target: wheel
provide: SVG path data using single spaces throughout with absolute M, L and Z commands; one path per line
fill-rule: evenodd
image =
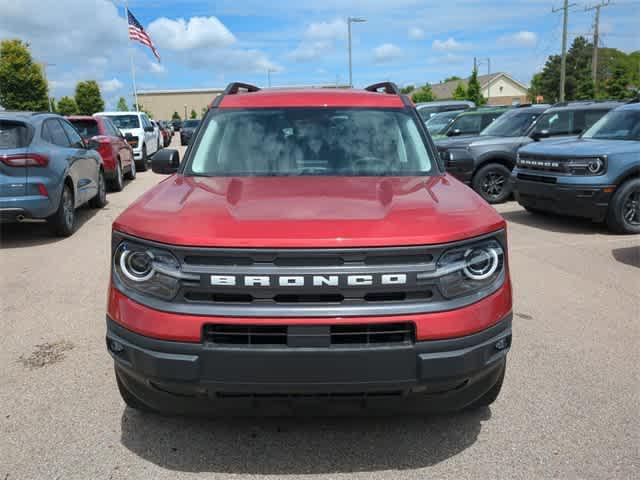
M 505 374 L 506 368 L 506 363 L 502 368 L 500 375 L 496 383 L 481 397 L 473 402 L 469 407 L 471 409 L 475 409 L 483 407 L 487 407 L 491 405 L 498 397 L 502 386 Z
M 640 178 L 633 178 L 625 182 L 617 188 L 609 205 L 606 222 L 609 228 L 613 231 L 619 233 L 636 234 L 640 233 Z
M 157 144 L 157 148 L 156 152 L 162 149 L 161 142 L 159 138 L 158 139 Z
M 129 180 L 134 180 L 136 177 L 136 165 L 134 160 L 132 159 L 129 172 L 126 174 L 126 178 Z
M 139 170 L 142 172 L 146 171 L 148 167 L 148 161 L 149 161 L 147 153 L 146 145 L 143 145 L 142 150 L 142 157 L 140 162 L 140 166 Z
M 112 181 L 110 186 L 112 190 L 117 192 L 121 191 L 124 187 L 124 181 L 122 169 L 121 164 L 119 158 L 116 162 L 116 168 L 115 177 Z
M 511 174 L 510 170 L 502 164 L 493 163 L 483 166 L 475 175 L 472 182 L 473 189 L 484 199 L 491 204 L 502 203 L 508 199 L 512 192 L 512 188 L 509 183 L 509 178 Z
M 98 178 L 97 183 L 98 190 L 96 194 L 93 198 L 89 200 L 90 207 L 95 208 L 101 208 L 105 206 L 107 202 L 106 199 L 106 188 L 103 170 L 99 170 Z
M 57 235 L 66 237 L 73 234 L 75 227 L 75 206 L 72 188 L 65 184 L 62 193 L 59 205 L 57 211 L 51 216 L 47 220 Z
M 116 371 L 116 380 L 119 392 L 125 404 L 131 408 L 135 409 L 142 412 L 153 412 L 155 411 L 136 397 L 127 388 Z

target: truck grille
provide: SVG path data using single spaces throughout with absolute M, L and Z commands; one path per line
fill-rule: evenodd
M 291 347 L 302 346 L 328 347 L 365 345 L 370 346 L 381 346 L 407 344 L 415 342 L 415 328 L 412 322 L 401 322 L 399 323 L 385 323 L 314 326 L 261 325 L 209 324 L 205 325 L 203 331 L 203 342 L 212 344 L 230 346 L 243 346 L 260 347 L 287 346 Z

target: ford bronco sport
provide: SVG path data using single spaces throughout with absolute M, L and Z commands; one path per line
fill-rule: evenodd
M 177 151 L 163 150 L 152 159 L 153 171 L 172 175 L 135 201 L 113 224 L 111 281 L 109 286 L 106 343 L 114 360 L 117 383 L 125 403 L 134 408 L 164 412 L 195 412 L 224 411 L 226 405 L 297 404 L 282 398 L 363 406 L 381 401 L 449 410 L 489 405 L 497 398 L 503 381 L 511 338 L 512 305 L 504 219 L 476 194 L 446 174 L 414 105 L 391 83 L 375 84 L 364 90 L 265 90 L 235 82 L 213 101 L 181 163 Z

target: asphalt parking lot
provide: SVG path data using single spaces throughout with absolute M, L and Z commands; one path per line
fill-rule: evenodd
M 141 414 L 124 407 L 116 388 L 111 360 L 104 346 L 106 289 L 109 272 L 110 224 L 125 207 L 164 177 L 146 171 L 119 193 L 110 193 L 105 210 L 80 209 L 78 232 L 66 239 L 52 237 L 44 224 L 29 223 L 2 227 L 0 258 L 0 316 L 3 329 L 0 339 L 0 479 L 248 478 L 260 475 L 314 478 L 564 478 L 638 478 L 640 459 L 640 237 L 611 235 L 602 227 L 581 220 L 531 215 L 512 202 L 497 207 L 509 222 L 510 262 L 515 289 L 514 340 L 502 395 L 490 409 L 435 417 L 262 419 L 258 418 L 203 420 Z

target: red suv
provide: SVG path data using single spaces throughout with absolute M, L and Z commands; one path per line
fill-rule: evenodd
M 66 117 L 77 129 L 85 141 L 91 142 L 95 148 L 100 154 L 103 160 L 106 179 L 109 183 L 112 190 L 121 191 L 124 187 L 124 177 L 133 180 L 136 176 L 136 171 L 132 148 L 125 140 L 122 134 L 109 118 L 97 116 L 72 116 Z
M 391 82 L 373 85 L 363 90 L 262 90 L 250 85 L 234 83 L 215 99 L 195 133 L 184 160 L 179 162 L 177 150 L 163 150 L 154 156 L 152 166 L 155 173 L 173 174 L 134 202 L 113 224 L 111 277 L 108 300 L 106 345 L 114 360 L 118 386 L 125 402 L 134 408 L 167 412 L 205 412 L 228 406 L 279 404 L 282 398 L 331 399 L 338 403 L 375 404 L 383 400 L 407 410 L 414 407 L 451 410 L 491 404 L 501 390 L 511 338 L 512 302 L 504 219 L 474 192 L 447 174 L 414 106 Z

